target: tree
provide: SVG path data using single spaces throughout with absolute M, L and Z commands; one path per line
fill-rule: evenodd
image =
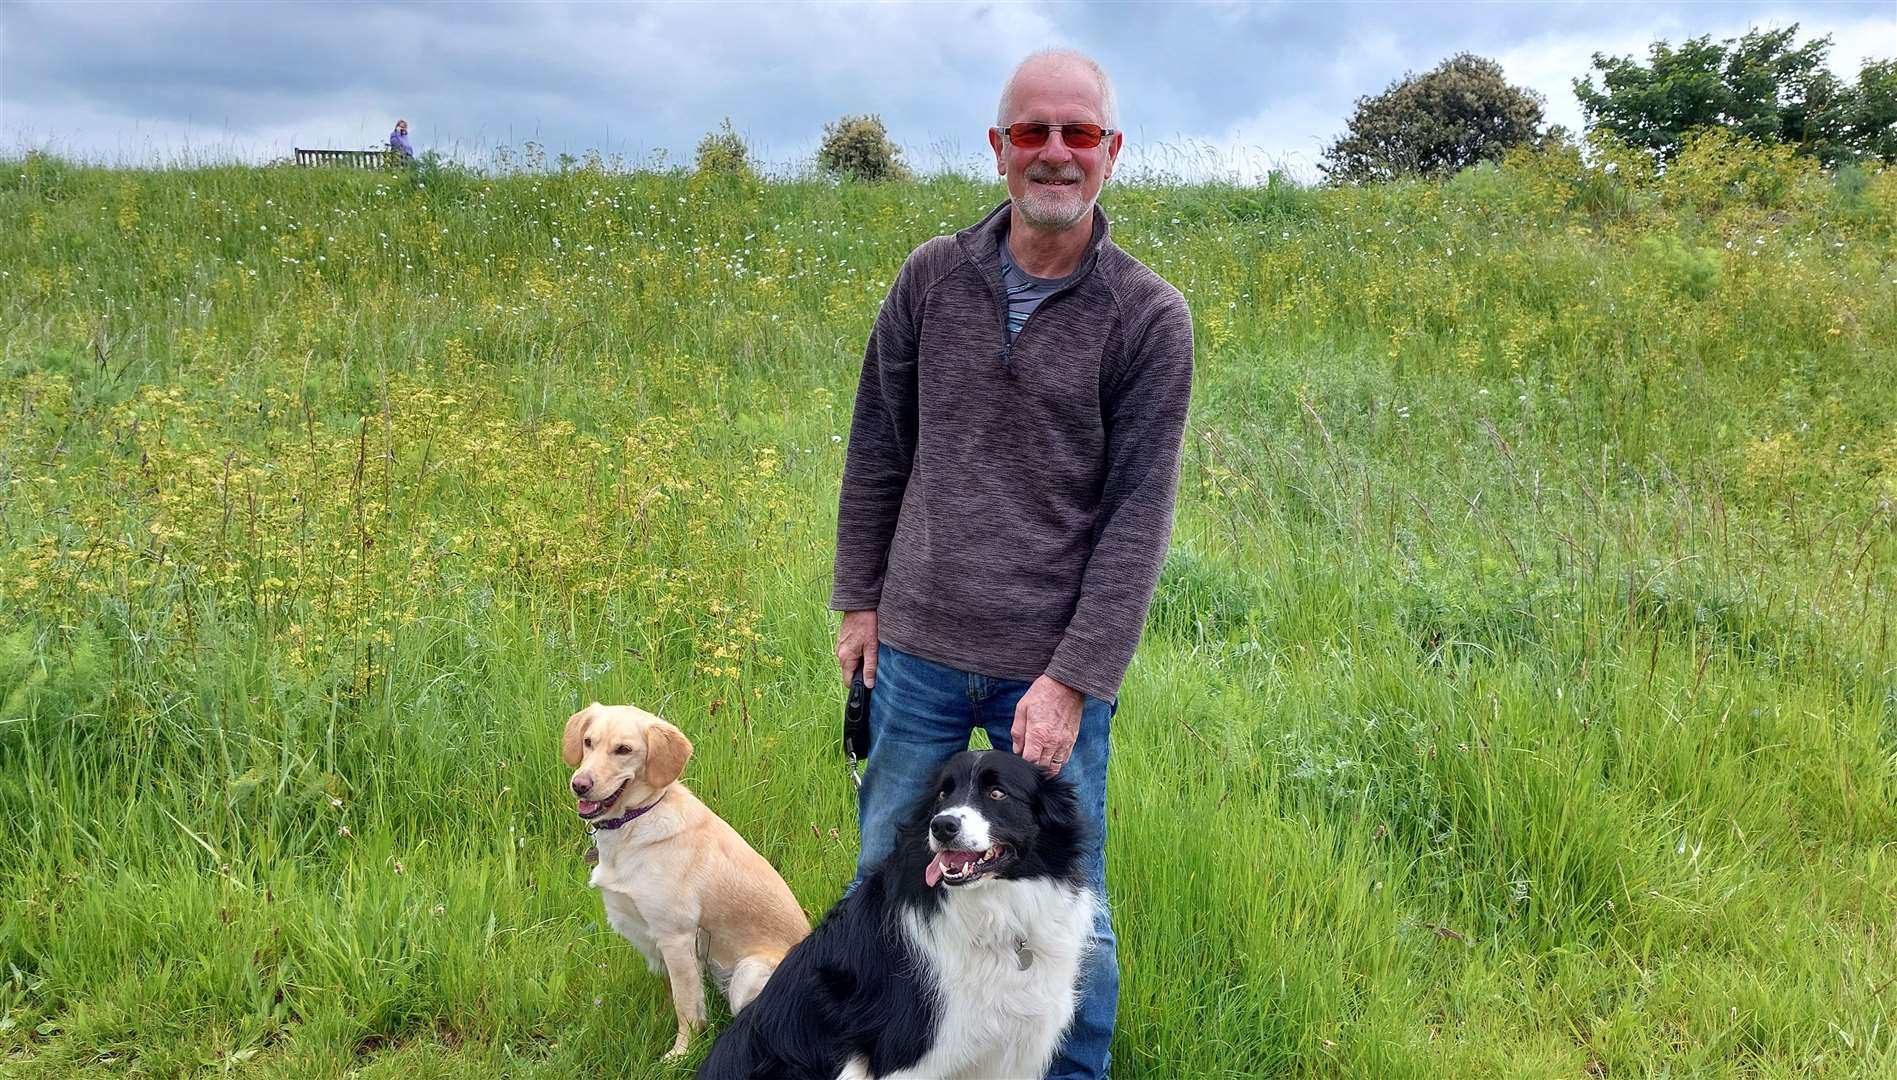
M 1846 134 L 1852 149 L 1860 156 L 1897 164 L 1897 59 L 1880 61 L 1866 61 L 1846 111 Z
M 1864 154 L 1863 137 L 1852 134 L 1853 116 L 1860 91 L 1842 82 L 1824 66 L 1831 40 L 1824 36 L 1795 47 L 1797 23 L 1781 30 L 1756 31 L 1715 44 L 1709 35 L 1686 40 L 1676 50 L 1663 40 L 1652 44 L 1646 65 L 1632 58 L 1594 54 L 1593 65 L 1601 79 L 1597 88 L 1594 74 L 1575 81 L 1575 90 L 1591 127 L 1605 127 L 1664 162 L 1678 154 L 1686 131 L 1701 127 L 1726 127 L 1755 140 L 1787 143 L 1827 164 Z M 1876 83 L 1876 63 L 1867 64 L 1859 85 Z
M 1500 159 L 1510 148 L 1537 139 L 1543 118 L 1543 99 L 1533 91 L 1509 85 L 1496 61 L 1462 52 L 1421 76 L 1407 74 L 1379 95 L 1359 98 L 1346 134 L 1325 151 L 1321 169 L 1332 182 L 1384 181 L 1404 176 L 1443 176 L 1481 161 Z
M 901 160 L 901 150 L 888 138 L 885 126 L 877 114 L 861 116 L 844 116 L 834 123 L 826 125 L 817 157 L 819 168 L 830 176 L 870 182 L 909 178 L 910 171 Z

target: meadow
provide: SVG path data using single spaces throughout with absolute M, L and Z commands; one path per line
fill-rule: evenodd
M 590 700 L 642 703 L 696 739 L 687 781 L 779 867 L 813 917 L 838 897 L 855 861 L 853 797 L 835 748 L 840 698 L 827 597 L 837 484 L 864 337 L 897 266 L 917 242 L 972 222 L 1004 197 L 998 185 L 949 176 L 876 186 L 603 168 L 368 173 L 270 168 L 107 169 L 30 156 L 0 166 L 0 1076 L 675 1077 L 666 989 L 603 923 L 556 745 L 563 718 Z M 1882 1077 L 1897 1075 L 1897 669 L 1889 641 L 1897 558 L 1897 171 L 1822 174 L 1790 157 L 1709 138 L 1660 176 L 1629 154 L 1524 153 L 1444 182 L 1320 190 L 1131 178 L 1103 195 L 1115 240 L 1181 288 L 1195 311 L 1198 369 L 1173 549 L 1116 717 L 1109 854 L 1124 976 L 1115 1077 Z

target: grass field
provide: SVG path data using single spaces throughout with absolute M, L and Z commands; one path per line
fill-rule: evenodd
M 813 916 L 840 894 L 855 853 L 852 794 L 834 753 L 839 702 L 826 601 L 836 491 L 862 341 L 895 268 L 915 243 L 978 218 L 1000 189 L 955 177 L 876 187 L 587 170 L 485 177 L 438 169 L 379 175 L 284 169 L 97 170 L 34 157 L 0 166 L 0 1076 L 687 1077 L 655 1062 L 672 1037 L 666 990 L 602 923 L 556 748 L 560 721 L 589 699 L 645 704 L 698 741 L 688 780 L 780 868 Z M 1104 197 L 1116 240 L 1184 290 L 1195 311 L 1199 365 L 1174 548 L 1116 719 L 1109 867 L 1124 966 L 1116 1077 L 1876 1077 L 1897 1075 L 1897 668 L 1890 639 L 1897 556 L 1897 172 L 1822 177 L 1772 155 L 1711 143 L 1663 177 L 1547 154 L 1435 183 L 1355 190 L 1118 183 Z

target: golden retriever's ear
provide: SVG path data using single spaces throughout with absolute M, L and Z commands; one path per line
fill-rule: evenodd
M 679 779 L 693 750 L 691 742 L 678 728 L 662 720 L 656 720 L 648 727 L 646 738 L 645 783 L 655 790 L 665 788 Z
M 600 705 L 595 702 L 586 708 L 572 715 L 565 724 L 562 740 L 562 757 L 567 767 L 578 767 L 583 755 L 583 738 Z

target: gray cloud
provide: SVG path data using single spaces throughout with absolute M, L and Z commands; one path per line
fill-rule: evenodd
M 1802 23 L 1808 34 L 1833 33 L 1835 65 L 1850 74 L 1865 55 L 1897 55 L 1897 5 L 1885 0 L 1835 2 L 1102 4 L 652 4 L 16 3 L 0 6 L 0 141 L 89 158 L 124 161 L 283 157 L 293 145 L 364 146 L 380 143 L 397 115 L 410 119 L 418 144 L 482 161 L 493 146 L 536 140 L 552 153 L 594 150 L 640 161 L 660 146 L 687 160 L 699 137 L 728 115 L 766 161 L 788 166 L 811 153 L 823 123 L 846 113 L 879 112 L 919 167 L 980 166 L 999 84 L 1019 55 L 1046 44 L 1068 44 L 1096 54 L 1115 76 L 1132 146 L 1127 164 L 1252 174 L 1277 161 L 1306 166 L 1342 128 L 1355 98 L 1461 50 L 1498 58 L 1513 79 L 1546 95 L 1551 119 L 1578 126 L 1570 79 L 1586 73 L 1591 52 L 1641 53 L 1655 37 L 1733 36 L 1751 27 Z

